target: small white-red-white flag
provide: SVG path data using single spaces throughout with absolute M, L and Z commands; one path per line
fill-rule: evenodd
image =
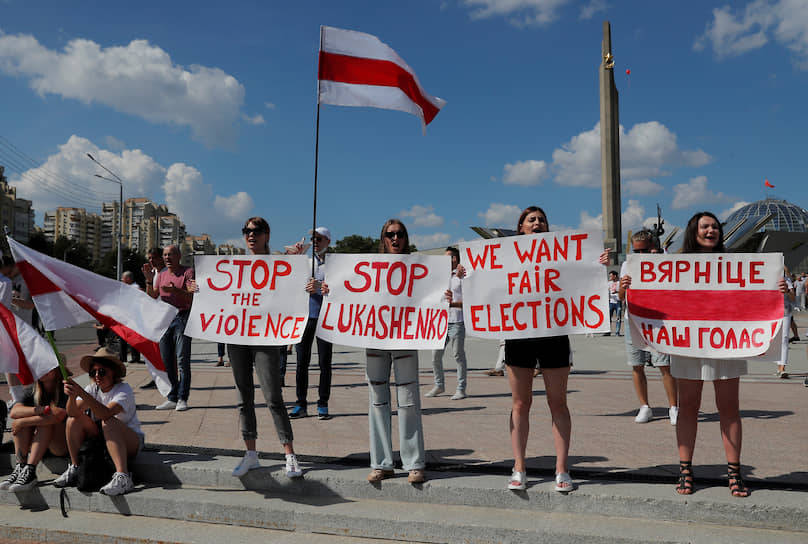
M 95 320 L 109 328 L 135 349 L 143 356 L 160 392 L 166 396 L 171 387 L 159 349 L 159 341 L 177 313 L 177 309 L 127 284 L 94 273 L 35 251 L 9 238 L 8 240 L 12 252 L 46 330 L 56 330 Z
M 31 384 L 58 365 L 57 357 L 48 342 L 38 334 L 36 330 L 14 314 L 4 305 L 0 304 L 0 372 L 15 374 L 23 385 Z
M 396 52 L 373 35 L 330 27 L 324 25 L 321 29 L 321 47 L 319 55 L 319 103 L 346 106 L 359 106 L 398 110 L 414 114 L 420 118 L 424 127 L 431 122 L 446 102 L 427 93 L 421 86 L 415 73 Z

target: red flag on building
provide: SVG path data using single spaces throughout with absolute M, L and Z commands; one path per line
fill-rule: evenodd
M 0 372 L 15 374 L 23 385 L 31 384 L 58 365 L 57 357 L 48 342 L 38 334 L 36 330 L 10 311 L 5 305 L 0 304 Z
M 35 251 L 9 238 L 9 245 L 46 330 L 56 330 L 95 320 L 112 330 L 142 355 L 161 393 L 166 394 L 170 391 L 170 385 L 159 349 L 159 341 L 177 313 L 177 308 L 155 299 L 133 286 L 94 273 Z
M 319 103 L 346 106 L 359 106 L 398 110 L 414 114 L 421 119 L 424 127 L 431 122 L 446 102 L 430 95 L 422 88 L 415 73 L 395 51 L 374 36 L 359 32 L 323 26 L 321 30 L 321 43 L 318 74 L 319 86 Z
M 765 186 L 770 188 L 774 188 L 775 186 L 768 181 L 768 179 L 766 179 L 764 184 Z

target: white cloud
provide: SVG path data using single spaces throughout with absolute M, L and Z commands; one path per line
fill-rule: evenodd
M 123 150 L 126 146 L 125 142 L 113 136 L 110 135 L 105 137 L 105 143 L 107 147 L 113 150 Z
M 796 66 L 804 70 L 808 70 L 808 2 L 804 0 L 754 0 L 734 13 L 730 4 L 713 10 L 713 19 L 707 25 L 704 33 L 695 40 L 694 50 L 702 50 L 710 43 L 716 57 L 720 59 L 737 56 L 764 46 L 772 39 L 794 53 Z
M 701 206 L 709 204 L 719 204 L 732 201 L 732 198 L 725 194 L 720 192 L 717 193 L 707 188 L 707 176 L 698 176 L 690 179 L 688 183 L 678 184 L 673 187 L 674 197 L 672 204 L 672 209 L 684 209 L 698 204 Z
M 86 104 L 101 103 L 119 111 L 137 116 L 154 123 L 189 127 L 194 138 L 209 146 L 232 146 L 236 138 L 236 127 L 246 90 L 234 77 L 217 68 L 193 65 L 187 68 L 174 63 L 167 52 L 145 40 L 134 40 L 125 46 L 102 47 L 91 40 L 71 39 L 61 52 L 41 45 L 35 37 L 26 34 L 0 35 L 0 72 L 16 77 L 27 78 L 32 89 L 44 97 L 50 94 L 81 101 Z
M 645 208 L 636 200 L 628 200 L 628 206 L 621 212 L 621 226 L 624 234 L 628 231 L 640 228 L 651 219 L 656 223 L 656 218 L 650 218 L 644 219 L 645 213 Z M 602 213 L 595 216 L 590 215 L 586 210 L 580 212 L 580 220 L 578 230 L 598 231 L 603 229 L 603 222 Z
M 246 114 L 242 114 L 242 119 L 246 122 L 251 125 L 261 125 L 265 124 L 265 120 L 262 114 L 257 114 L 254 116 L 250 116 Z
M 526 186 L 531 186 L 540 184 L 543 179 L 547 177 L 548 173 L 548 165 L 543 161 L 527 160 L 525 161 L 518 161 L 512 164 L 508 164 L 504 165 L 503 183 L 508 184 Z
M 518 206 L 499 203 L 491 203 L 488 209 L 484 212 L 477 213 L 484 220 L 486 226 L 491 226 L 509 228 L 513 228 L 517 221 L 522 211 Z
M 273 103 L 268 101 L 264 103 L 264 106 L 268 109 L 274 110 L 277 107 L 275 103 Z
M 107 177 L 112 177 L 87 157 L 87 152 L 123 179 L 124 199 L 135 197 L 146 197 L 159 204 L 163 203 L 184 222 L 189 233 L 205 232 L 217 237 L 231 236 L 254 208 L 253 199 L 247 193 L 239 192 L 228 196 L 215 195 L 211 185 L 204 182 L 202 174 L 192 166 L 176 162 L 166 168 L 140 150 L 124 150 L 117 152 L 101 149 L 88 139 L 74 135 L 41 165 L 16 175 L 7 171 L 10 183 L 16 186 L 20 197 L 32 200 L 40 225 L 45 211 L 51 211 L 60 206 L 82 207 L 98 214 L 102 202 L 118 201 L 119 189 L 115 184 L 97 178 L 92 174 L 99 173 Z
M 558 9 L 571 0 L 463 0 L 462 3 L 471 9 L 471 18 L 476 19 L 495 17 L 505 17 L 508 22 L 515 26 L 540 26 L 548 24 L 556 19 Z
M 418 250 L 422 250 L 431 249 L 448 246 L 450 239 L 450 235 L 446 233 L 436 233 L 428 235 L 420 235 L 414 234 L 410 236 L 411 240 Z
M 581 8 L 579 15 L 579 19 L 583 20 L 587 20 L 592 18 L 596 14 L 600 12 L 605 11 L 610 7 L 604 0 L 591 0 Z
M 739 201 L 734 203 L 731 207 L 717 214 L 718 218 L 723 222 L 733 213 L 739 209 L 751 203 L 750 202 L 744 201 Z
M 398 213 L 400 217 L 413 218 L 412 225 L 416 227 L 434 227 L 442 225 L 445 222 L 443 218 L 434 213 L 434 207 L 430 206 L 426 207 L 418 205 L 414 205 L 410 210 L 404 210 Z
M 676 135 L 662 124 L 656 121 L 635 124 L 627 133 L 624 126 L 620 125 L 621 171 L 621 180 L 631 181 L 671 175 L 667 168 L 703 166 L 711 161 L 711 157 L 702 150 L 683 150 L 679 148 Z M 572 186 L 601 187 L 600 125 L 598 122 L 593 129 L 574 136 L 567 142 L 553 152 L 552 168 L 555 173 L 555 182 L 563 185 Z
M 663 189 L 663 186 L 648 179 L 633 179 L 633 180 L 622 181 L 622 187 L 627 194 L 649 196 L 657 194 Z
M 603 229 L 602 214 L 598 214 L 597 216 L 592 216 L 586 211 L 580 211 L 580 220 L 578 229 L 588 231 L 597 231 Z

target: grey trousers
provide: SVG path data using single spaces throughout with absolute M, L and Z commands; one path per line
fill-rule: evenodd
M 292 443 L 293 433 L 282 395 L 281 384 L 281 350 L 286 346 L 253 346 L 228 344 L 228 355 L 238 395 L 238 406 L 241 431 L 244 440 L 253 440 L 257 438 L 257 429 L 254 398 L 255 394 L 253 375 L 254 368 L 263 394 L 272 416 L 281 444 Z
M 418 353 L 413 350 L 388 350 L 366 349 L 367 365 L 366 374 L 369 385 L 369 432 L 371 467 L 376 469 L 393 470 L 392 434 L 391 425 L 392 416 L 390 383 L 391 369 L 395 372 L 400 450 L 404 470 L 425 469 L 425 455 L 418 374 Z
M 464 323 L 449 323 L 444 349 L 433 351 L 432 363 L 433 367 L 435 385 L 444 388 L 445 386 L 445 376 L 443 364 L 443 359 L 444 351 L 448 348 L 457 365 L 457 391 L 466 392 L 467 376 L 467 362 L 464 348 L 465 334 L 465 330 Z

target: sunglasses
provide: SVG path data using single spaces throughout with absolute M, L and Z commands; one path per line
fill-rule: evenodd
M 253 228 L 243 227 L 242 230 L 243 235 L 247 236 L 248 235 L 252 234 L 256 235 L 260 234 L 264 232 L 263 229 L 257 228 Z
M 405 237 L 404 233 L 399 231 L 391 232 L 393 231 L 389 231 L 385 232 L 385 237 L 389 239 L 393 239 L 397 237 L 401 239 Z
M 95 369 L 91 369 L 88 373 L 91 378 L 93 378 L 97 377 L 102 378 L 107 374 L 107 370 L 104 368 L 99 368 Z

